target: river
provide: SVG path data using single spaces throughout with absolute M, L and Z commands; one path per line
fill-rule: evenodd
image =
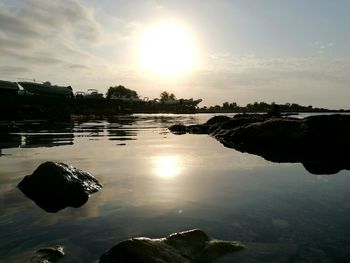
M 207 114 L 187 115 L 144 115 L 140 114 L 101 120 L 82 120 L 69 124 L 44 125 L 40 122 L 14 123 L 1 132 L 0 153 L 0 262 L 29 262 L 35 250 L 49 245 L 62 244 L 65 248 L 66 256 L 59 262 L 96 262 L 102 253 L 120 241 L 137 236 L 162 237 L 174 232 L 197 228 L 203 229 L 212 237 L 225 240 L 239 240 L 248 247 L 244 251 L 221 258 L 218 262 L 349 262 L 350 254 L 350 170 L 331 175 L 316 175 L 308 173 L 300 163 L 272 163 L 260 157 L 227 148 L 208 135 L 173 135 L 166 128 L 175 123 L 192 124 L 202 123 L 214 115 Z M 16 186 L 26 175 L 30 174 L 43 162 L 49 160 L 64 162 L 89 172 L 97 178 L 104 186 L 100 191 L 92 195 L 87 203 L 79 208 L 66 208 L 56 213 L 47 213 L 24 195 Z

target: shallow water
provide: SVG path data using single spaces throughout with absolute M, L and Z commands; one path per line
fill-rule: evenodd
M 120 241 L 136 236 L 163 237 L 173 232 L 196 228 L 204 229 L 211 237 L 228 240 L 239 240 L 248 246 L 245 251 L 222 258 L 219 262 L 349 262 L 350 254 L 350 171 L 345 171 L 332 175 L 314 175 L 309 173 L 298 163 L 273 163 L 256 156 L 226 148 L 208 135 L 172 135 L 166 128 L 175 123 L 194 124 L 204 122 L 213 115 L 199 114 L 195 115 L 135 115 L 103 120 L 77 121 L 73 124 L 48 126 L 37 123 L 14 124 L 1 134 L 0 179 L 0 262 L 29 262 L 35 250 L 48 245 L 63 244 L 67 255 L 61 262 L 95 262 L 103 252 Z M 16 187 L 25 175 L 32 173 L 39 164 L 48 160 L 61 161 L 90 172 L 105 186 L 102 190 L 92 195 L 87 203 L 79 208 L 67 208 L 55 213 L 47 213 L 20 192 Z

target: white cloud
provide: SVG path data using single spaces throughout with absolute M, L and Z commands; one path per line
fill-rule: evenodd
M 8 10 L 4 5 L 1 5 L 0 12 L 0 54 L 5 63 L 23 67 L 37 68 L 41 65 L 46 67 L 55 64 L 70 64 L 79 62 L 82 63 L 92 55 L 80 47 L 80 42 L 86 45 L 98 43 L 102 34 L 101 26 L 97 22 L 94 17 L 92 8 L 84 6 L 78 1 L 74 0 L 58 1 L 34 0 L 30 0 L 24 2 L 15 9 Z M 4 74 L 7 72 L 0 72 Z
M 0 72 L 5 73 L 3 74 L 8 74 L 10 75 L 15 74 L 28 73 L 30 70 L 28 68 L 24 67 L 8 66 L 4 65 L 6 66 L 0 66 Z
M 312 104 L 316 106 L 323 107 L 337 108 L 341 107 L 346 108 L 348 103 L 346 98 L 350 98 L 350 89 L 348 89 L 348 83 L 350 83 L 350 58 L 337 58 L 315 57 L 298 58 L 294 57 L 278 58 L 263 58 L 251 55 L 243 56 L 236 56 L 229 54 L 216 54 L 206 56 L 207 60 L 203 70 L 197 72 L 191 79 L 193 85 L 199 90 L 204 90 L 207 92 L 201 92 L 205 105 L 211 105 L 226 101 L 233 101 L 237 102 L 241 105 L 256 101 L 263 101 L 270 102 L 274 101 L 279 103 L 294 102 L 306 105 Z
M 117 74 L 102 69 L 106 67 L 116 68 L 115 64 L 123 70 L 129 70 L 131 66 L 130 57 L 131 42 L 135 32 L 139 29 L 140 25 L 132 21 L 126 22 L 120 18 L 107 15 L 103 10 L 96 9 L 79 0 L 52 1 L 42 0 L 29 0 L 20 3 L 20 5 L 14 6 L 10 9 L 0 2 L 0 54 L 3 65 L 25 69 L 24 73 L 29 71 L 34 75 L 29 77 L 44 80 L 53 77 L 52 82 L 58 81 L 60 83 L 63 78 L 77 79 L 73 82 L 79 86 L 89 88 L 89 85 L 94 85 L 93 80 L 87 79 L 96 75 L 111 77 L 106 74 Z M 17 76 L 23 76 L 16 71 L 3 69 L 0 72 L 0 78 L 16 80 Z

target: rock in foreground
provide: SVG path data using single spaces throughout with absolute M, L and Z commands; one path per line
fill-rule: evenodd
M 245 247 L 238 242 L 230 241 L 223 241 L 210 239 L 206 233 L 200 230 L 196 229 L 188 231 L 172 234 L 165 238 L 153 239 L 142 237 L 129 239 L 118 244 L 103 254 L 100 259 L 99 263 L 127 263 L 131 262 L 136 263 L 208 263 L 226 254 L 241 250 Z
M 23 180 L 18 184 L 18 188 L 29 198 L 33 200 L 36 204 L 48 212 L 56 212 L 66 207 L 80 207 L 86 203 L 90 194 L 94 193 L 101 189 L 102 185 L 91 175 L 89 173 L 63 163 L 49 161 L 44 163 L 43 163 L 34 171 L 32 175 L 25 176 Z
M 31 262 L 40 263 L 54 263 L 58 261 L 65 255 L 63 246 L 59 245 L 54 246 L 48 247 L 47 247 L 39 249 L 36 253 L 31 259 Z

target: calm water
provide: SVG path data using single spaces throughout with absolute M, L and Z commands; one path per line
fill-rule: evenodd
M 350 262 L 350 171 L 343 171 L 334 175 L 319 176 L 308 173 L 301 164 L 281 164 L 268 162 L 257 156 L 242 153 L 226 148 L 214 139 L 206 135 L 174 135 L 168 132 L 167 127 L 178 122 L 189 124 L 203 123 L 212 115 L 135 115 L 107 120 L 94 120 L 66 125 L 47 127 L 40 124 L 18 124 L 8 128 L 7 132 L 1 134 L 0 181 L 0 262 L 29 262 L 33 252 L 44 246 L 55 244 L 63 244 L 67 254 L 61 262 L 95 262 L 103 252 L 120 241 L 135 236 L 161 237 L 177 231 L 200 228 L 216 239 L 239 240 L 248 246 L 244 252 L 222 258 L 219 262 Z M 16 187 L 25 175 L 32 173 L 39 164 L 49 159 L 68 163 L 91 173 L 105 186 L 101 191 L 91 196 L 88 202 L 80 208 L 66 208 L 54 214 L 45 212 L 22 194 Z

